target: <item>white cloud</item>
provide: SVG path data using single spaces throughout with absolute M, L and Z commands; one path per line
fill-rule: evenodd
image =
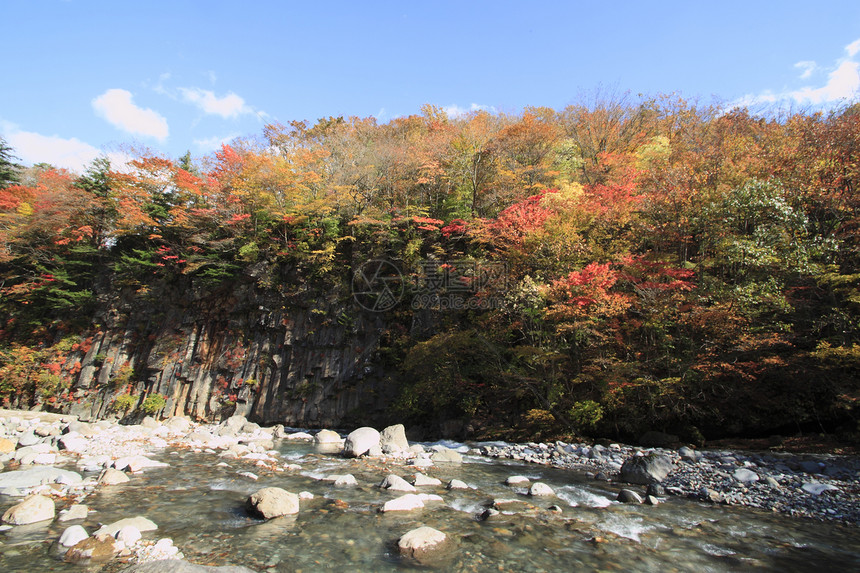
M 39 163 L 47 163 L 55 167 L 62 168 L 80 174 L 84 173 L 93 160 L 101 156 L 107 156 L 113 166 L 122 166 L 129 160 L 129 156 L 118 152 L 104 153 L 90 144 L 81 141 L 75 138 L 65 138 L 55 135 L 46 135 L 20 130 L 15 125 L 7 123 L 0 124 L 5 132 L 4 138 L 13 149 L 14 155 L 19 158 L 24 165 L 33 165 Z
M 233 92 L 229 92 L 225 95 L 219 97 L 213 91 L 196 87 L 187 87 L 171 88 L 164 84 L 172 78 L 169 72 L 159 75 L 158 82 L 151 88 L 157 93 L 178 101 L 183 101 L 194 105 L 208 115 L 216 115 L 226 119 L 234 119 L 244 115 L 257 115 L 261 120 L 269 116 L 265 113 L 249 106 L 243 98 Z M 217 82 L 217 74 L 211 70 L 203 73 L 213 85 Z
M 465 109 L 455 104 L 453 104 L 443 108 L 443 110 L 449 118 L 454 118 L 462 116 L 469 112 Z
M 496 113 L 497 109 L 493 106 L 486 105 L 474 103 L 470 104 L 470 111 L 486 111 L 490 113 Z
M 234 93 L 230 92 L 226 95 L 222 97 L 218 97 L 211 91 L 198 88 L 179 88 L 185 101 L 194 104 L 207 114 L 218 115 L 224 118 L 235 118 L 244 114 L 252 114 L 256 113 L 251 107 L 246 104 L 243 98 Z
M 801 61 L 794 64 L 794 68 L 799 68 L 803 70 L 802 74 L 800 76 L 801 79 L 808 79 L 817 68 L 816 62 L 812 61 Z
M 461 107 L 457 104 L 453 104 L 442 108 L 450 119 L 464 116 L 471 112 L 482 111 L 486 111 L 490 113 L 494 113 L 497 111 L 495 107 L 476 103 L 471 103 L 468 109 Z
M 849 99 L 855 96 L 860 88 L 860 64 L 846 59 L 836 69 L 829 74 L 827 84 L 818 88 L 806 87 L 788 93 L 789 98 L 802 103 L 808 102 L 814 104 L 819 104 L 839 101 Z
M 860 64 L 853 59 L 860 53 L 860 39 L 858 39 L 844 47 L 847 56 L 837 60 L 828 74 L 826 84 L 817 86 L 805 86 L 798 89 L 775 92 L 771 90 L 766 90 L 758 94 L 747 95 L 731 103 L 729 107 L 742 107 L 783 102 L 793 102 L 801 104 L 822 105 L 838 103 L 857 98 L 860 94 Z M 800 79 L 809 79 L 815 71 L 821 68 L 813 61 L 800 61 L 794 66 L 804 70 Z
M 208 152 L 220 149 L 222 144 L 226 144 L 240 136 L 240 134 L 232 134 L 227 136 L 221 137 L 216 136 L 203 139 L 195 139 L 194 144 L 198 147 L 201 152 Z
M 85 166 L 101 155 L 100 151 L 94 147 L 75 138 L 64 139 L 56 135 L 48 136 L 32 132 L 20 131 L 15 131 L 7 134 L 6 139 L 16 155 L 26 164 L 46 163 L 80 173 L 85 170 Z
M 109 89 L 103 94 L 92 100 L 92 105 L 97 114 L 119 129 L 132 134 L 147 136 L 163 141 L 167 138 L 169 133 L 167 120 L 154 110 L 141 108 L 135 105 L 130 92 L 120 89 Z

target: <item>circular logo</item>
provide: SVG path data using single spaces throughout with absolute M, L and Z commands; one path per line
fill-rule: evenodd
M 372 312 L 384 312 L 391 309 L 399 303 L 403 296 L 405 289 L 403 277 L 397 266 L 387 260 L 375 259 L 363 263 L 354 273 L 352 283 L 352 292 L 354 300 L 363 308 Z

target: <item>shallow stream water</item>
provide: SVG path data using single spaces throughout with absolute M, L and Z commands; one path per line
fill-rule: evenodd
M 464 464 L 436 465 L 424 473 L 442 480 L 443 486 L 418 488 L 421 492 L 438 494 L 445 500 L 411 512 L 378 513 L 384 502 L 403 494 L 375 487 L 390 471 L 408 479 L 417 470 L 398 464 L 385 464 L 377 460 L 351 460 L 315 452 L 309 444 L 282 443 L 282 462 L 299 464 L 302 469 L 274 472 L 256 467 L 245 460 L 226 459 L 203 452 L 168 450 L 155 457 L 171 464 L 168 468 L 147 470 L 121 486 L 100 487 L 83 502 L 95 511 L 82 524 L 91 533 L 98 525 L 141 514 L 159 525 L 158 531 L 144 534 L 147 539 L 170 537 L 190 561 L 207 564 L 242 564 L 258 571 L 403 571 L 415 568 L 397 558 L 396 540 L 407 531 L 426 524 L 448 534 L 455 542 L 442 571 L 769 571 L 860 570 L 860 529 L 852 526 L 795 518 L 736 507 L 709 505 L 686 499 L 667 497 L 659 506 L 627 505 L 614 502 L 619 485 L 593 481 L 580 472 L 466 455 Z M 0 535 L 0 571 L 98 571 L 105 565 L 82 566 L 62 563 L 55 539 L 72 523 L 54 523 L 19 526 Z M 310 491 L 316 498 L 303 502 L 299 515 L 265 521 L 248 516 L 243 506 L 249 494 L 265 486 L 277 486 L 293 492 Z M 525 489 L 506 486 L 503 481 L 514 474 L 551 485 L 558 497 L 530 498 Z M 474 518 L 494 499 L 513 500 L 501 514 L 483 522 Z M 356 477 L 360 485 L 340 488 L 319 479 L 325 475 L 349 473 Z M 466 482 L 472 490 L 446 490 L 444 486 L 452 477 Z M 0 497 L 0 512 L 18 500 Z M 555 503 L 563 509 L 560 514 L 547 509 Z M 257 480 L 239 474 L 250 471 L 259 476 Z M 105 568 L 113 572 L 121 568 L 114 562 Z

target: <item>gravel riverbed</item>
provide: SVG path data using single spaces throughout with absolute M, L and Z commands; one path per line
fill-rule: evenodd
M 676 450 L 660 448 L 644 448 L 618 444 L 608 446 L 557 442 L 550 444 L 541 443 L 486 445 L 479 448 L 482 454 L 490 457 L 512 459 L 588 472 L 596 479 L 618 481 L 624 461 L 636 456 L 665 456 L 671 460 L 673 468 L 656 489 L 662 493 L 699 499 L 706 502 L 746 506 L 779 512 L 794 516 L 839 521 L 856 525 L 860 524 L 860 459 L 855 456 L 761 453 L 730 451 L 698 451 L 685 446 Z

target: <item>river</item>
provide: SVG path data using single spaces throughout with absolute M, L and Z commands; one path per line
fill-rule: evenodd
M 425 471 L 443 482 L 441 486 L 420 487 L 420 491 L 441 495 L 443 502 L 429 502 L 423 510 L 378 513 L 381 504 L 402 494 L 376 487 L 389 472 L 408 478 L 417 470 L 399 464 L 318 453 L 311 444 L 282 441 L 277 444 L 283 461 L 302 468 L 274 472 L 237 460 L 188 449 L 167 449 L 152 457 L 170 463 L 169 468 L 148 469 L 127 484 L 98 488 L 84 500 L 93 511 L 82 524 L 91 532 L 97 525 L 140 514 L 157 523 L 160 529 L 145 536 L 171 538 L 189 561 L 207 564 L 242 564 L 258 571 L 308 572 L 324 570 L 365 572 L 413 570 L 397 556 L 396 540 L 408 531 L 424 524 L 444 532 L 455 542 L 440 568 L 447 571 L 781 571 L 860 570 L 860 533 L 856 526 L 796 518 L 745 508 L 716 505 L 670 496 L 656 506 L 622 504 L 615 501 L 619 485 L 594 481 L 581 472 L 466 454 L 464 464 L 440 464 Z M 121 569 L 116 563 L 83 565 L 64 564 L 56 540 L 68 524 L 55 521 L 14 528 L 3 533 L 0 555 L 1 571 L 115 571 Z M 303 502 L 299 515 L 266 521 L 249 516 L 243 506 L 250 493 L 270 485 L 294 492 L 309 491 L 315 498 Z M 557 497 L 537 498 L 525 496 L 527 488 L 508 487 L 503 481 L 514 474 L 550 485 Z M 337 487 L 321 478 L 329 474 L 354 474 L 358 486 Z M 512 500 L 499 505 L 503 512 L 483 522 L 475 518 L 493 500 Z M 471 486 L 466 490 L 449 490 L 444 487 L 454 477 Z M 2 511 L 18 500 L 1 497 Z

